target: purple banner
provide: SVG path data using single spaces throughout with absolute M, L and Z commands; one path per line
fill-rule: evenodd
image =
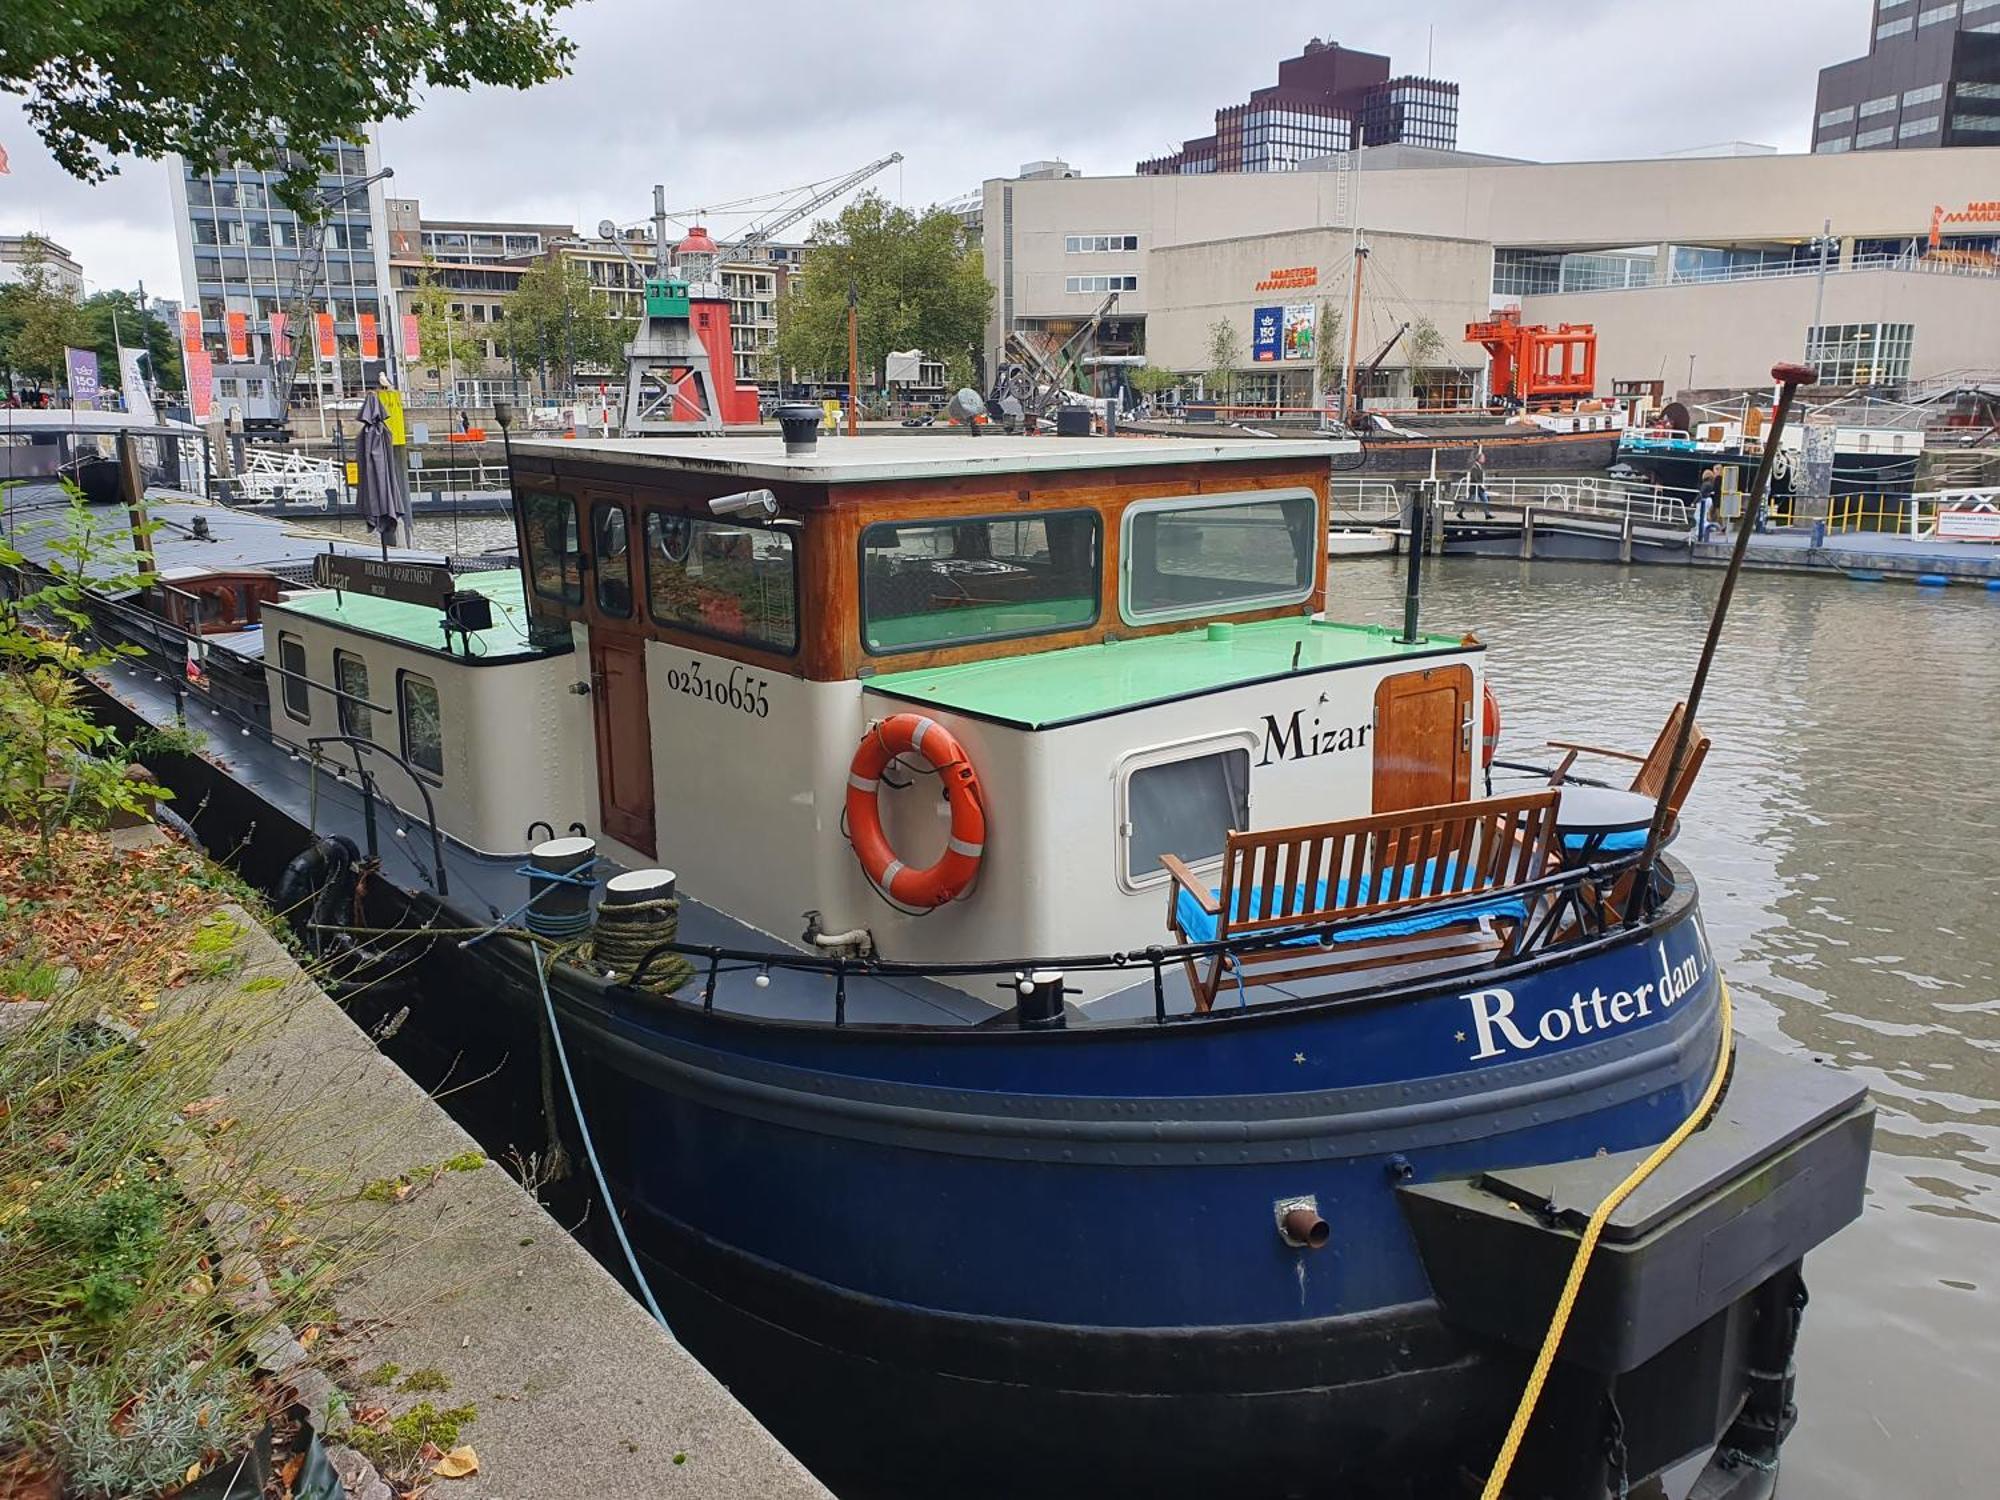
M 79 409 L 96 409 L 99 405 L 99 370 L 98 357 L 94 351 L 65 348 L 71 407 Z

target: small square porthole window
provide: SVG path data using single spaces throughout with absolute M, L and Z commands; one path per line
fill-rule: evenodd
M 1193 867 L 1217 859 L 1223 853 L 1228 831 L 1247 829 L 1250 755 L 1247 745 L 1214 743 L 1144 757 L 1127 770 L 1122 791 L 1123 883 L 1132 890 L 1160 884 L 1167 878 L 1160 857 L 1170 853 Z

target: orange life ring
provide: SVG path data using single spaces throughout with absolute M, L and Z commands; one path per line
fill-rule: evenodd
M 878 723 L 865 734 L 850 764 L 845 803 L 848 837 L 868 878 L 895 906 L 917 915 L 964 896 L 977 875 L 987 831 L 979 779 L 965 752 L 954 736 L 933 718 L 903 712 Z M 952 815 L 946 849 L 936 862 L 922 869 L 911 868 L 897 857 L 883 830 L 878 803 L 879 777 L 893 759 L 905 754 L 916 755 L 936 770 Z
M 1489 683 L 1482 683 L 1482 766 L 1490 768 L 1496 757 L 1502 725 L 1502 716 L 1497 696 Z

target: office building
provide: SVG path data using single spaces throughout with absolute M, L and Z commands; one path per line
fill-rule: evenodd
M 1090 321 L 1115 277 L 1118 298 L 1083 353 L 1144 355 L 1148 363 L 1198 378 L 1209 369 L 1216 325 L 1236 333 L 1240 401 L 1294 407 L 1320 404 L 1327 392 L 1317 352 L 1322 341 L 1343 356 L 1352 329 L 1362 364 L 1387 347 L 1362 390 L 1387 404 L 1437 404 L 1478 395 L 1486 358 L 1462 333 L 1497 307 L 1518 306 L 1529 324 L 1594 323 L 1602 395 L 1617 381 L 1666 381 L 1669 387 L 1759 387 L 1775 361 L 1815 352 L 1833 384 L 1898 384 L 1991 364 L 2000 345 L 2000 244 L 1979 220 L 2000 181 L 2000 147 L 1898 154 L 1703 156 L 1631 161 L 1535 164 L 1399 148 L 1363 152 L 1359 186 L 1342 170 L 1301 170 L 1255 179 L 1231 174 L 988 181 L 985 185 L 985 269 L 997 292 L 985 343 L 991 369 L 1011 332 L 1057 344 Z M 1353 246 L 1345 206 L 1358 190 L 1369 249 L 1359 321 L 1351 320 Z M 1822 235 L 1830 217 L 1823 309 L 1815 320 Z
M 559 243 L 575 239 L 574 225 L 423 218 L 418 198 L 386 199 L 392 273 L 398 318 L 417 312 L 426 280 L 447 293 L 453 324 L 467 331 L 463 343 L 454 338 L 446 349 L 420 349 L 421 358 L 411 363 L 409 385 L 418 395 L 454 405 L 487 406 L 497 397 L 522 397 L 529 389 L 514 361 L 504 335 L 505 305 L 523 276 Z
M 1824 154 L 1917 148 L 2000 145 L 2000 0 L 1875 0 L 1868 54 L 1820 71 L 1813 134 L 1815 152 Z
M 720 276 L 731 307 L 733 353 L 737 383 L 773 386 L 777 376 L 766 357 L 777 336 L 776 305 L 784 281 L 803 259 L 804 246 L 772 243 L 738 254 L 726 243 Z M 653 243 L 650 228 L 626 230 L 623 243 L 596 236 L 580 236 L 556 244 L 551 253 L 582 268 L 592 286 L 605 292 L 616 315 L 637 320 L 643 313 L 643 282 L 653 266 Z M 583 371 L 587 374 L 622 376 L 622 372 Z
M 1140 175 L 1200 175 L 1220 173 L 1291 171 L 1313 158 L 1350 149 L 1358 140 L 1369 145 L 1403 144 L 1442 149 L 1456 147 L 1458 84 L 1408 75 L 1391 77 L 1389 58 L 1313 38 L 1299 56 L 1280 61 L 1277 84 L 1256 90 L 1247 102 L 1217 109 L 1213 134 L 1184 141 L 1179 150 L 1138 164 Z
M 292 404 L 357 398 L 382 369 L 394 370 L 397 331 L 390 292 L 389 247 L 379 151 L 372 129 L 364 140 L 329 144 L 315 192 L 325 211 L 316 222 L 304 221 L 277 196 L 278 173 L 258 171 L 226 161 L 209 164 L 173 158 L 170 182 L 185 309 L 199 312 L 198 340 L 213 361 L 215 410 L 237 409 L 251 422 L 283 420 L 287 383 Z
M 80 265 L 66 249 L 43 236 L 30 233 L 19 235 L 0 235 L 0 284 L 17 283 L 25 280 L 30 267 L 39 264 L 40 273 L 48 284 L 67 293 L 74 300 L 83 296 L 83 278 Z

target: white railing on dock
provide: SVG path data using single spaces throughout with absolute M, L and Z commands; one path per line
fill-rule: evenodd
M 1601 475 L 1561 476 L 1490 476 L 1485 486 L 1490 506 L 1515 512 L 1532 506 L 1538 512 L 1561 512 L 1621 522 L 1629 513 L 1635 521 L 1685 529 L 1693 524 L 1688 496 L 1647 482 Z M 1367 525 L 1398 521 L 1404 516 L 1407 483 L 1373 478 L 1346 478 L 1336 475 L 1330 483 L 1330 509 L 1333 525 Z M 1479 516 L 1483 512 L 1464 474 L 1438 481 L 1437 502 L 1450 514 Z
M 330 491 L 338 493 L 344 486 L 339 464 L 334 459 L 316 457 L 294 450 L 252 445 L 244 450 L 237 478 L 237 490 L 242 499 L 251 503 L 323 504 Z

